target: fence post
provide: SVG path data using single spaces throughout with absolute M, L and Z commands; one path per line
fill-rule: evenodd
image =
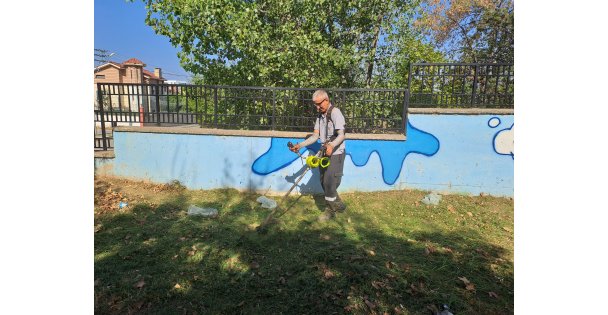
M 106 151 L 107 149 L 106 137 L 105 124 L 104 112 L 103 105 L 103 99 L 101 89 L 101 84 L 97 82 L 97 91 L 98 103 L 100 107 L 101 126 L 102 132 L 102 138 L 103 150 Z
M 474 105 L 476 93 L 477 83 L 478 65 L 479 64 L 475 64 L 474 71 L 474 79 L 472 91 L 471 102 L 471 107 L 475 106 Z
M 404 92 L 404 101 L 402 117 L 403 121 L 403 129 L 404 135 L 408 136 L 407 135 L 407 123 L 409 103 L 409 99 L 410 93 L 409 89 L 406 89 Z
M 217 91 L 217 87 L 214 87 L 214 127 L 217 128 L 218 124 L 218 100 Z
M 276 118 L 275 114 L 276 102 L 276 91 L 274 88 L 272 91 L 272 105 L 273 103 L 272 112 L 272 130 L 275 130 L 276 128 Z
M 156 101 L 157 119 L 157 125 L 159 126 L 161 125 L 160 118 L 161 117 L 160 110 L 159 92 L 159 85 L 157 84 L 155 85 L 156 89 L 155 91 L 156 97 Z
M 408 87 L 407 85 L 408 94 L 409 96 L 409 91 L 411 88 L 411 76 L 412 68 L 412 64 L 410 61 L 408 72 Z

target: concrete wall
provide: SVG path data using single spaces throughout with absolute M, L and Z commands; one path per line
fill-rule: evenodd
M 513 115 L 410 114 L 407 129 L 407 140 L 382 140 L 352 139 L 352 135 L 347 135 L 347 155 L 344 168 L 344 176 L 339 191 L 376 191 L 411 188 L 450 193 L 478 194 L 483 193 L 499 196 L 513 196 L 513 174 L 514 154 L 513 145 L 514 123 Z M 209 189 L 227 187 L 245 190 L 285 192 L 305 169 L 303 161 L 287 149 L 287 141 L 297 142 L 302 140 L 300 134 L 296 137 L 262 136 L 234 136 L 147 132 L 123 131 L 120 127 L 114 132 L 115 156 L 114 161 L 102 160 L 96 161 L 96 172 L 157 182 L 167 182 L 178 180 L 187 187 L 195 189 Z M 314 169 L 303 178 L 297 190 L 303 193 L 321 192 L 318 170 Z M 303 149 L 302 153 L 312 152 Z

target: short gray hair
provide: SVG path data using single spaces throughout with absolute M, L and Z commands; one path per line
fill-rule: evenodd
M 312 97 L 313 101 L 315 98 L 327 98 L 329 101 L 329 97 L 328 94 L 325 90 L 321 89 L 317 89 L 313 94 Z

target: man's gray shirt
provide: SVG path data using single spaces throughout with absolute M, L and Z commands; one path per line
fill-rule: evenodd
M 315 130 L 319 130 L 319 137 L 322 143 L 330 142 L 329 138 L 334 134 L 337 136 L 336 130 L 340 129 L 345 130 L 345 119 L 339 108 L 334 107 L 331 112 L 331 121 L 327 122 L 326 113 L 322 114 L 321 117 L 316 119 L 314 127 Z M 335 148 L 332 155 L 343 154 L 345 151 L 345 145 L 346 139 Z M 326 132 L 326 123 L 328 123 L 327 128 L 327 135 Z

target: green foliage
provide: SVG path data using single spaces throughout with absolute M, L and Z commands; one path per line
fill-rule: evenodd
M 180 48 L 179 56 L 181 64 L 186 70 L 198 75 L 197 84 L 245 85 L 250 86 L 343 87 L 403 87 L 407 67 L 411 61 L 438 61 L 443 57 L 430 46 L 423 44 L 422 37 L 412 29 L 413 13 L 419 0 L 407 1 L 400 0 L 382 1 L 344 0 L 333 1 L 291 0 L 240 1 L 234 0 L 151 0 L 146 2 L 148 12 L 146 23 L 152 27 L 157 34 L 167 36 L 173 45 Z

